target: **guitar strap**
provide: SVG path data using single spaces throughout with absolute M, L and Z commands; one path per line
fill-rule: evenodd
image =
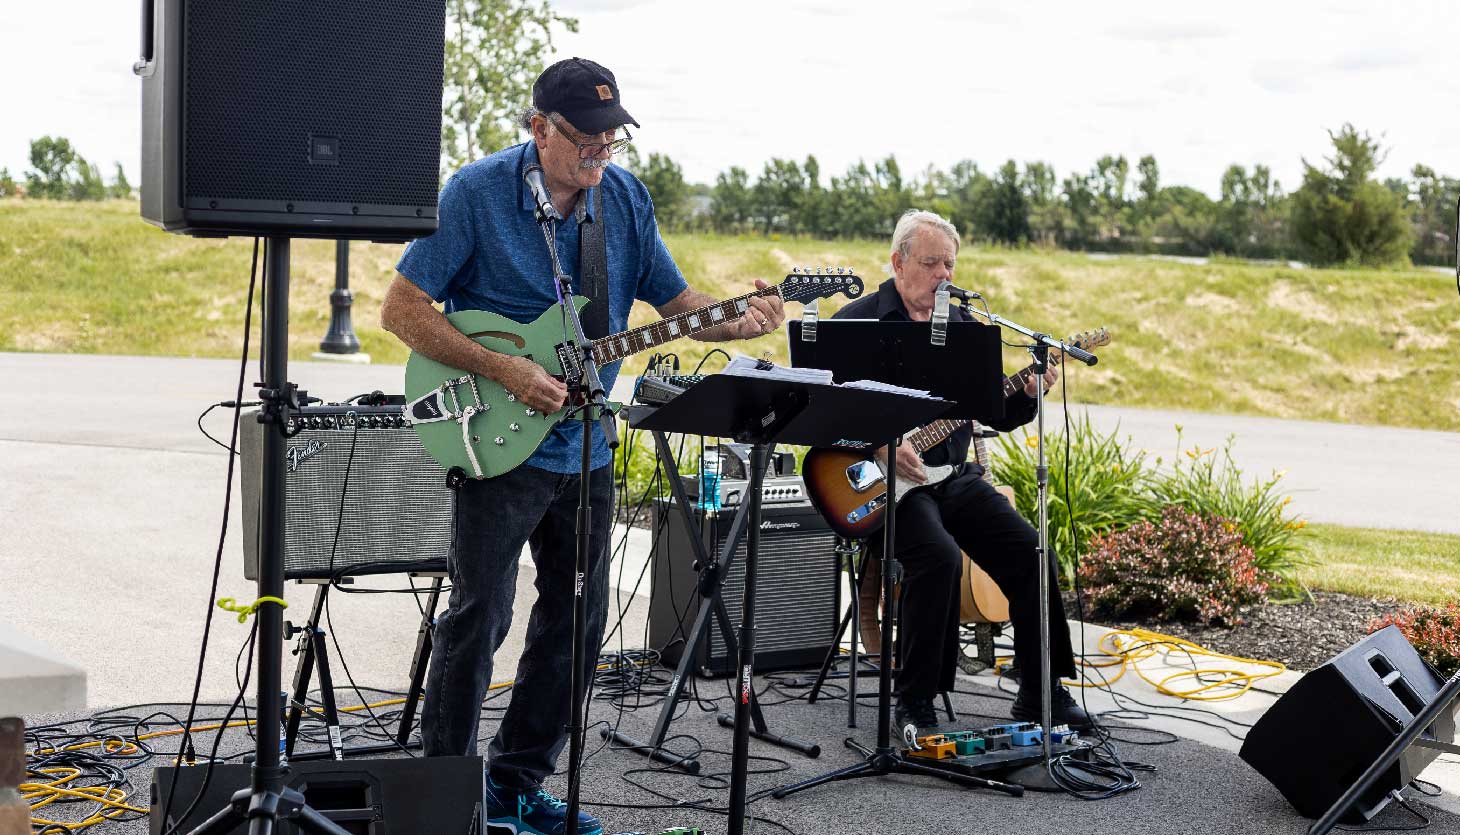
M 609 335 L 609 295 L 606 244 L 606 223 L 602 213 L 602 184 L 592 189 L 593 210 L 591 219 L 586 210 L 586 201 L 580 201 L 577 212 L 580 232 L 579 266 L 580 274 L 580 292 L 591 300 L 582 311 L 582 321 L 585 334 L 593 341 Z

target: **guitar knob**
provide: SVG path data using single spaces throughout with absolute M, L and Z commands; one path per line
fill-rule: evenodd
M 537 413 L 533 408 L 527 408 L 524 413 L 529 416 L 533 416 Z
M 514 432 L 520 431 L 520 425 L 516 423 L 512 423 L 509 425 L 509 429 Z
M 515 402 L 516 398 L 514 394 L 508 393 L 506 397 L 508 402 Z
M 503 445 L 505 443 L 505 439 L 501 436 L 494 437 L 494 443 L 499 446 Z

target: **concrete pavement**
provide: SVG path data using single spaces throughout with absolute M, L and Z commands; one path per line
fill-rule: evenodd
M 11 407 L 0 411 L 0 621 L 43 642 L 88 671 L 87 700 L 92 707 L 161 700 L 184 701 L 190 694 L 224 499 L 227 455 L 197 431 L 196 417 L 208 404 L 234 398 L 238 363 L 225 360 L 95 356 L 0 354 L 0 380 Z M 1139 448 L 1175 451 L 1175 423 L 1186 427 L 1185 443 L 1210 447 L 1237 433 L 1236 459 L 1249 474 L 1284 468 L 1297 511 L 1309 519 L 1342 524 L 1404 527 L 1460 533 L 1451 473 L 1460 472 L 1460 434 L 1090 406 L 1088 412 L 1098 427 L 1119 425 Z M 356 683 L 402 689 L 419 618 L 414 601 L 403 595 L 334 595 L 334 631 Z M 400 391 L 401 367 L 295 362 L 289 377 L 312 394 L 334 401 L 371 390 Z M 247 629 L 221 611 L 215 619 L 202 691 L 204 700 L 230 699 L 238 688 L 230 669 Z M 631 531 L 621 564 L 615 567 L 627 647 L 636 648 L 644 628 L 647 596 L 630 594 L 649 552 L 647 532 Z M 236 473 L 218 595 L 251 601 L 256 591 L 242 577 Z M 520 649 L 533 575 L 529 566 L 519 574 L 517 624 L 498 658 L 497 680 L 509 678 Z M 1193 723 L 1157 718 L 1155 726 L 1231 750 L 1236 740 Z M 1439 804 L 1460 811 L 1453 764 L 1427 776 L 1447 786 Z M 1247 720 L 1267 707 L 1260 693 L 1231 704 L 1230 710 Z M 309 592 L 290 586 L 291 616 L 301 621 Z M 226 440 L 229 416 L 220 408 L 203 425 Z M 1280 693 L 1296 676 L 1290 674 L 1264 686 Z M 1092 705 L 1106 706 L 1110 697 L 1092 693 Z M 399 578 L 385 578 L 368 585 L 399 585 Z M 1160 700 L 1147 689 L 1137 698 Z M 1133 676 L 1124 686 L 1143 687 Z M 294 660 L 286 655 L 286 679 Z

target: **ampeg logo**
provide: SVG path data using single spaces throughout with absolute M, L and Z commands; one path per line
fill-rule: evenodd
M 777 522 L 769 520 L 764 520 L 760 526 L 762 530 L 792 530 L 800 528 L 802 523 L 795 521 L 791 521 Z
M 301 463 L 315 456 L 325 449 L 328 444 L 318 439 L 311 439 L 301 446 L 293 446 L 288 449 L 286 454 L 287 472 L 296 472 Z

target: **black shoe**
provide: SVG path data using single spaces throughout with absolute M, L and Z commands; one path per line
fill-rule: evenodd
M 1093 720 L 1063 685 L 1057 685 L 1052 693 L 1051 726 L 1067 725 L 1073 730 L 1083 732 L 1090 730 L 1094 725 Z M 1011 710 L 1012 717 L 1020 721 L 1037 723 L 1041 721 L 1041 695 L 1037 687 L 1021 688 Z
M 904 745 L 909 748 L 916 748 L 916 738 L 938 732 L 938 717 L 931 698 L 900 697 L 894 711 L 894 730 L 901 735 Z

